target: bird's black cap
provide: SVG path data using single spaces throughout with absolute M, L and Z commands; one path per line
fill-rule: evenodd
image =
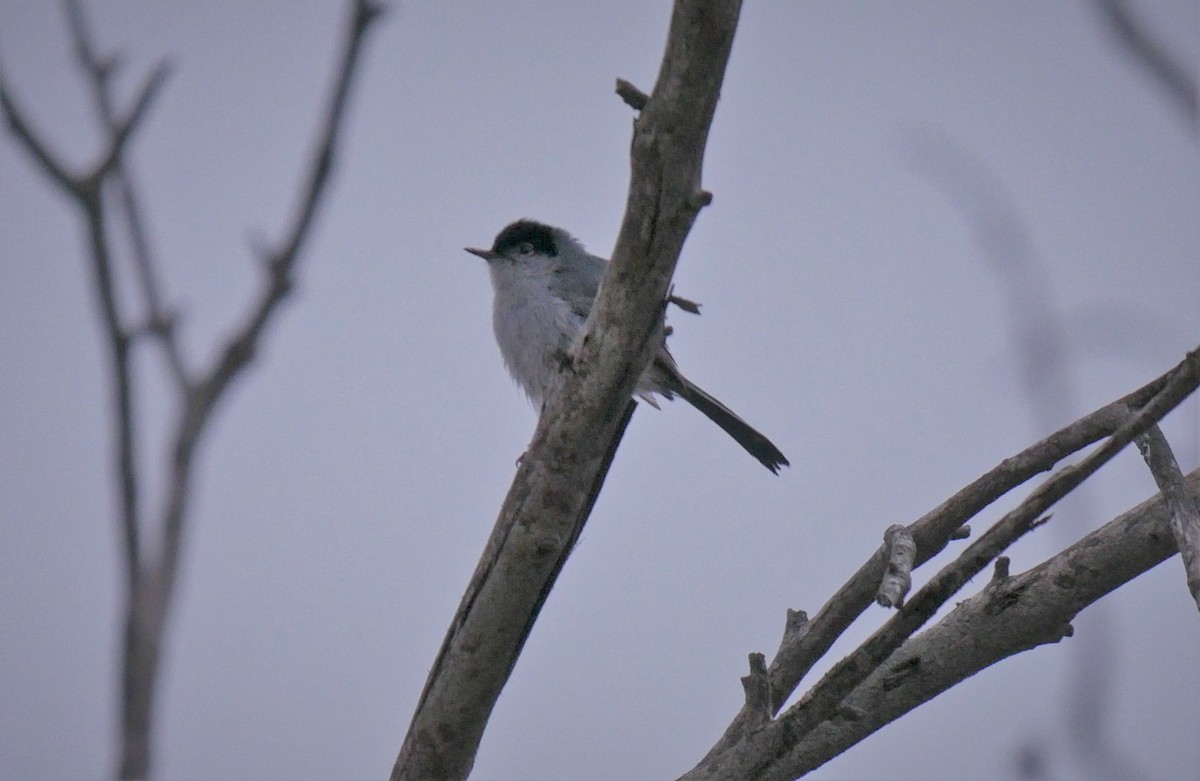
M 522 219 L 512 223 L 503 229 L 496 237 L 492 247 L 492 252 L 498 255 L 505 255 L 515 248 L 524 243 L 530 244 L 538 254 L 554 257 L 558 254 L 552 227 L 534 221 Z

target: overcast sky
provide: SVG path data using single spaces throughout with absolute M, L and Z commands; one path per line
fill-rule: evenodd
M 704 303 L 703 317 L 673 316 L 672 349 L 686 373 L 774 439 L 793 465 L 775 478 L 685 404 L 638 410 L 579 547 L 555 587 L 488 727 L 473 777 L 493 781 L 662 779 L 678 776 L 702 756 L 739 707 L 748 651 L 775 651 L 788 607 L 814 612 L 875 548 L 888 524 L 911 521 L 990 467 L 1060 425 L 1145 383 L 1200 344 L 1200 169 L 1196 140 L 1166 96 L 1119 50 L 1088 2 L 769 2 L 746 3 L 709 143 L 703 183 L 716 197 L 692 230 L 676 275 L 676 292 Z M 483 264 L 460 248 L 486 245 L 509 220 L 528 216 L 567 228 L 598 254 L 610 252 L 624 207 L 632 113 L 612 92 L 617 76 L 650 90 L 663 49 L 669 2 L 565 3 L 404 3 L 370 40 L 332 188 L 292 298 L 255 366 L 226 399 L 204 449 L 158 704 L 157 765 L 161 779 L 369 779 L 388 773 L 423 683 L 536 420 L 503 368 L 491 331 L 491 292 Z M 113 768 L 121 586 L 110 462 L 109 387 L 78 216 L 3 133 L 0 155 L 0 778 L 103 779 Z M 343 32 L 340 2 L 115 2 L 87 5 L 101 43 L 124 54 L 124 92 L 163 55 L 176 67 L 133 151 L 157 251 L 193 367 L 208 364 L 217 338 L 239 320 L 260 281 L 249 244 L 281 235 Z M 1194 715 L 1200 711 L 1200 625 L 1174 558 L 1079 617 L 1074 638 L 1001 663 L 879 733 L 813 775 L 814 779 L 1007 779 L 1023 742 L 1061 743 L 1069 674 L 1089 642 L 1113 649 L 1115 668 L 1093 684 L 1112 694 L 1111 733 L 1119 749 L 1152 779 L 1193 778 L 1200 761 Z M 1006 292 L 969 224 L 969 203 L 947 189 L 946 161 L 970 160 L 1015 211 L 1045 296 L 1065 328 L 1069 393 L 1058 411 L 1035 413 L 1014 332 L 1031 312 Z M 63 155 L 82 165 L 100 146 L 57 3 L 0 0 L 0 62 L 23 104 Z M 1092 481 L 1090 497 L 1010 552 L 1020 572 L 1154 492 L 1136 453 L 1127 453 Z M 1200 5 L 1191 0 L 1157 0 L 1134 5 L 1194 71 L 1200 59 Z M 158 478 L 169 403 L 159 363 L 137 364 L 150 419 L 142 434 L 147 467 Z M 1185 470 L 1197 466 L 1198 405 L 1190 399 L 1165 426 Z M 817 674 L 888 617 L 872 607 Z M 1084 778 L 1065 751 L 1055 753 L 1057 778 Z M 981 530 L 1011 502 L 973 521 Z

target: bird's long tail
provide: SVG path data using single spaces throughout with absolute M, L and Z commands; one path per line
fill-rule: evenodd
M 677 382 L 671 390 L 687 401 L 726 432 L 749 453 L 773 473 L 778 474 L 780 466 L 789 466 L 789 461 L 777 447 L 764 435 L 754 428 L 714 397 L 681 376 L 676 375 Z

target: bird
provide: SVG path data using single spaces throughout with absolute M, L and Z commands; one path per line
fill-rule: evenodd
M 561 370 L 563 357 L 582 330 L 609 260 L 589 253 L 567 230 L 522 218 L 504 227 L 496 236 L 490 249 L 463 248 L 486 261 L 494 293 L 493 326 L 505 367 L 535 405 L 541 404 L 554 374 Z M 658 337 L 661 341 L 652 360 L 638 380 L 633 396 L 659 408 L 655 394 L 669 400 L 680 397 L 708 417 L 773 474 L 790 463 L 777 446 L 721 402 L 689 380 L 679 369 L 665 342 L 670 329 L 663 327 Z M 698 313 L 698 304 L 672 295 L 667 300 L 688 311 Z

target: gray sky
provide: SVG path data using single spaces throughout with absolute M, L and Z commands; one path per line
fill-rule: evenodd
M 1011 334 L 1015 317 L 956 203 L 939 188 L 912 150 L 940 138 L 987 167 L 1013 199 L 1069 336 L 1075 397 L 1063 423 L 1144 383 L 1200 343 L 1200 182 L 1196 142 L 1166 98 L 1116 49 L 1086 2 L 747 3 L 706 156 L 704 183 L 716 196 L 693 230 L 675 278 L 677 292 L 705 303 L 703 317 L 674 316 L 673 352 L 689 375 L 771 436 L 794 465 L 775 479 L 697 413 L 679 404 L 636 414 L 587 530 L 546 606 L 487 730 L 474 777 L 491 780 L 674 778 L 700 758 L 738 708 L 748 651 L 775 651 L 788 607 L 815 611 L 877 545 L 888 524 L 910 521 L 1038 435 Z M 460 248 L 487 244 L 504 224 L 523 215 L 566 227 L 598 254 L 610 251 L 624 206 L 631 113 L 611 91 L 618 75 L 649 90 L 661 55 L 670 3 L 409 3 L 392 12 L 370 42 L 336 177 L 293 297 L 257 365 L 232 391 L 202 454 L 194 513 L 161 689 L 157 759 L 160 778 L 378 779 L 389 770 L 423 682 L 536 420 L 504 371 L 490 331 L 491 294 L 483 265 Z M 113 765 L 120 576 L 113 519 L 106 370 L 76 215 L 3 134 L 0 140 L 0 774 L 2 779 L 98 779 Z M 125 53 L 127 80 L 168 54 L 176 69 L 134 150 L 167 288 L 185 315 L 184 337 L 193 366 L 211 361 L 214 342 L 243 312 L 258 280 L 247 239 L 278 236 L 290 210 L 343 27 L 340 2 L 111 3 L 89 5 L 99 39 Z M 1200 709 L 1200 627 L 1176 559 L 1109 597 L 1103 622 L 1083 614 L 1074 639 L 1021 656 L 984 672 L 827 765 L 814 779 L 1010 779 L 1013 748 L 1032 737 L 1058 742 L 1071 648 L 1110 626 L 1115 650 L 1113 733 L 1130 758 L 1159 779 L 1191 778 L 1200 762 L 1193 717 Z M 83 164 L 99 146 L 57 4 L 0 0 L 0 59 L 21 100 L 64 155 Z M 1091 482 L 1089 529 L 1152 493 L 1151 477 L 1130 452 Z M 1200 63 L 1200 5 L 1182 0 L 1136 4 L 1187 63 Z M 168 407 L 159 363 L 138 364 L 151 419 L 143 436 L 155 476 Z M 1079 534 L 1059 524 L 1013 548 L 1013 572 L 1032 567 Z M 1198 403 L 1191 399 L 1166 425 L 1185 470 L 1197 466 Z M 872 608 L 818 673 L 887 617 Z

